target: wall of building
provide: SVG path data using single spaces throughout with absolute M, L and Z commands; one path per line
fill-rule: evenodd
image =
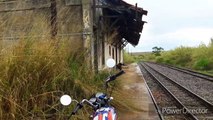
M 38 40 L 43 40 L 52 39 L 54 33 L 56 38 L 68 42 L 70 46 L 74 46 L 73 50 L 80 48 L 83 44 L 82 37 L 83 28 L 82 7 L 81 3 L 79 1 L 69 0 L 56 0 L 56 14 L 53 10 L 53 6 L 52 2 L 55 0 L 10 0 L 6 1 L 0 3 L 0 37 L 1 45 L 5 47 L 15 44 L 19 40 L 28 38 Z M 53 15 L 55 15 L 55 22 L 53 19 Z
M 82 50 L 83 44 L 83 10 L 82 5 L 80 0 L 57 0 L 57 30 L 58 28 L 57 35 L 57 39 L 62 40 L 60 41 L 65 41 L 70 48 L 74 51 L 80 49 Z
M 49 16 L 45 15 L 46 14 L 50 12 L 50 8 L 49 10 L 50 4 L 41 4 L 35 5 L 35 3 L 33 1 L 31 4 L 27 2 L 11 1 L 7 2 L 7 1 L 0 3 L 0 40 L 4 42 L 3 46 L 12 44 L 17 41 L 17 40 L 22 39 L 30 34 L 32 34 L 35 36 L 33 37 L 38 37 L 38 34 L 42 33 L 43 34 L 47 32 L 45 31 L 49 31 L 50 27 L 45 23 L 47 22 L 46 20 L 50 19 Z M 34 7 L 38 7 L 39 5 L 41 8 L 42 9 L 32 10 L 26 10 Z
M 120 40 L 118 38 L 117 40 L 116 32 L 113 32 L 114 29 L 112 24 L 110 23 L 109 18 L 104 15 L 104 12 L 102 8 L 101 7 L 97 7 L 95 10 L 95 14 L 93 20 L 94 25 L 96 28 L 94 32 L 95 36 L 94 38 L 95 44 L 97 44 L 94 48 L 98 49 L 96 50 L 95 54 L 96 56 L 97 62 L 93 62 L 97 64 L 97 68 L 100 70 L 104 68 L 106 68 L 106 63 L 107 59 L 112 58 L 118 63 L 123 61 L 122 51 L 119 46 L 112 45 Z M 95 4 L 100 6 L 103 4 L 99 1 L 101 0 L 95 0 L 96 3 Z M 97 48 L 96 47 L 97 45 Z
M 103 23 L 105 21 L 99 21 L 101 16 L 103 15 L 101 7 L 96 10 L 91 6 L 93 5 L 92 0 L 6 0 L 0 3 L 0 37 L 1 47 L 6 47 L 11 46 L 15 44 L 21 39 L 46 40 L 50 40 L 55 39 L 60 40 L 61 43 L 66 41 L 66 45 L 70 46 L 71 50 L 75 51 L 83 48 L 87 50 L 88 54 L 87 58 L 88 62 L 92 66 L 97 63 L 97 69 L 101 69 L 105 67 L 106 60 L 109 58 L 117 59 L 117 63 L 122 61 L 122 52 L 120 56 L 120 49 L 113 46 L 111 44 L 109 41 L 111 35 L 107 32 L 103 30 L 111 25 Z M 96 31 L 94 31 L 94 26 L 98 27 Z M 116 55 L 116 50 L 117 52 L 117 58 Z
M 106 68 L 106 62 L 109 58 L 113 58 L 116 62 L 116 64 L 121 63 L 123 63 L 123 50 L 122 50 L 118 47 L 116 47 L 106 42 L 104 42 L 104 48 L 102 50 L 104 49 L 105 52 L 103 53 L 105 54 L 100 54 L 98 58 L 99 63 L 98 68 L 100 70 Z M 116 56 L 116 52 L 117 50 L 117 54 Z M 101 50 L 102 49 L 98 50 L 101 51 Z M 104 55 L 104 58 L 103 56 Z

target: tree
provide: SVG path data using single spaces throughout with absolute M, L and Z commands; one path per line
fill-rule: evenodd
M 164 49 L 162 47 L 158 47 L 156 46 L 152 48 L 153 51 L 151 52 L 157 56 L 158 56 L 162 55 L 160 54 Z

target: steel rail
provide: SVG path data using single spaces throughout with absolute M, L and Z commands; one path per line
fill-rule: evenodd
M 208 109 L 209 107 L 212 112 L 213 110 L 213 104 L 200 96 L 197 94 L 193 92 L 187 88 L 185 87 L 173 80 L 169 77 L 162 73 L 154 69 L 150 66 L 145 63 L 145 65 L 149 67 L 151 69 L 159 74 L 165 78 L 169 80 L 174 84 L 178 86 L 185 91 L 187 91 L 187 92 L 195 97 L 201 101 L 205 104 Z
M 182 68 L 172 66 L 168 65 L 165 65 L 172 69 L 185 73 L 198 77 L 204 79 L 208 80 L 212 82 L 213 82 L 213 77 L 209 75 L 204 74 L 194 71 Z
M 173 97 L 175 101 L 179 104 L 179 107 L 185 109 L 187 111 L 186 115 L 187 115 L 193 119 L 195 120 L 199 120 L 196 116 L 189 112 L 189 109 L 175 96 L 172 92 L 168 90 L 162 82 L 160 82 L 160 80 L 149 70 L 148 69 L 145 65 L 141 64 L 146 70 L 154 79 L 167 93 Z
M 191 70 L 183 68 L 172 66 L 173 65 L 162 64 L 151 62 L 147 62 L 150 63 L 155 64 L 169 68 L 174 69 L 172 70 L 176 70 L 184 73 L 189 74 L 193 76 L 208 80 L 208 81 L 213 82 L 213 76 L 201 73 Z
M 156 100 L 155 100 L 153 95 L 149 87 L 148 86 L 148 85 L 145 79 L 144 78 L 145 85 L 151 98 L 153 102 L 157 112 L 160 119 L 160 120 L 164 120 L 164 118 L 159 107 L 158 106 Z M 138 63 L 141 73 L 142 73 L 141 69 L 143 68 L 141 68 L 142 66 Z

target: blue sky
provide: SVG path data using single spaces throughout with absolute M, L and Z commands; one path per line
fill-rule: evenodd
M 134 47 L 130 45 L 127 46 L 126 49 L 129 49 L 130 52 L 139 52 L 152 51 L 152 47 L 157 46 L 162 47 L 166 50 L 170 50 L 180 46 L 197 46 L 203 43 L 208 44 L 210 40 L 213 36 L 213 0 L 124 0 L 127 2 L 133 4 L 138 3 L 138 6 L 144 8 L 142 9 L 148 10 L 148 15 L 143 17 L 143 20 L 147 21 L 148 23 L 144 25 L 143 33 L 142 33 L 140 41 L 138 46 Z

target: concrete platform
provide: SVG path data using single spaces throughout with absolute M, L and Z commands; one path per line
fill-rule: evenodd
M 126 92 L 129 94 L 126 99 L 130 100 L 133 104 L 134 102 L 134 109 L 133 111 L 131 110 L 120 113 L 118 113 L 118 120 L 159 120 L 159 118 L 153 103 L 145 84 L 142 74 L 137 64 L 132 64 L 125 67 L 123 69 L 126 73 L 121 77 L 123 89 L 121 90 Z

